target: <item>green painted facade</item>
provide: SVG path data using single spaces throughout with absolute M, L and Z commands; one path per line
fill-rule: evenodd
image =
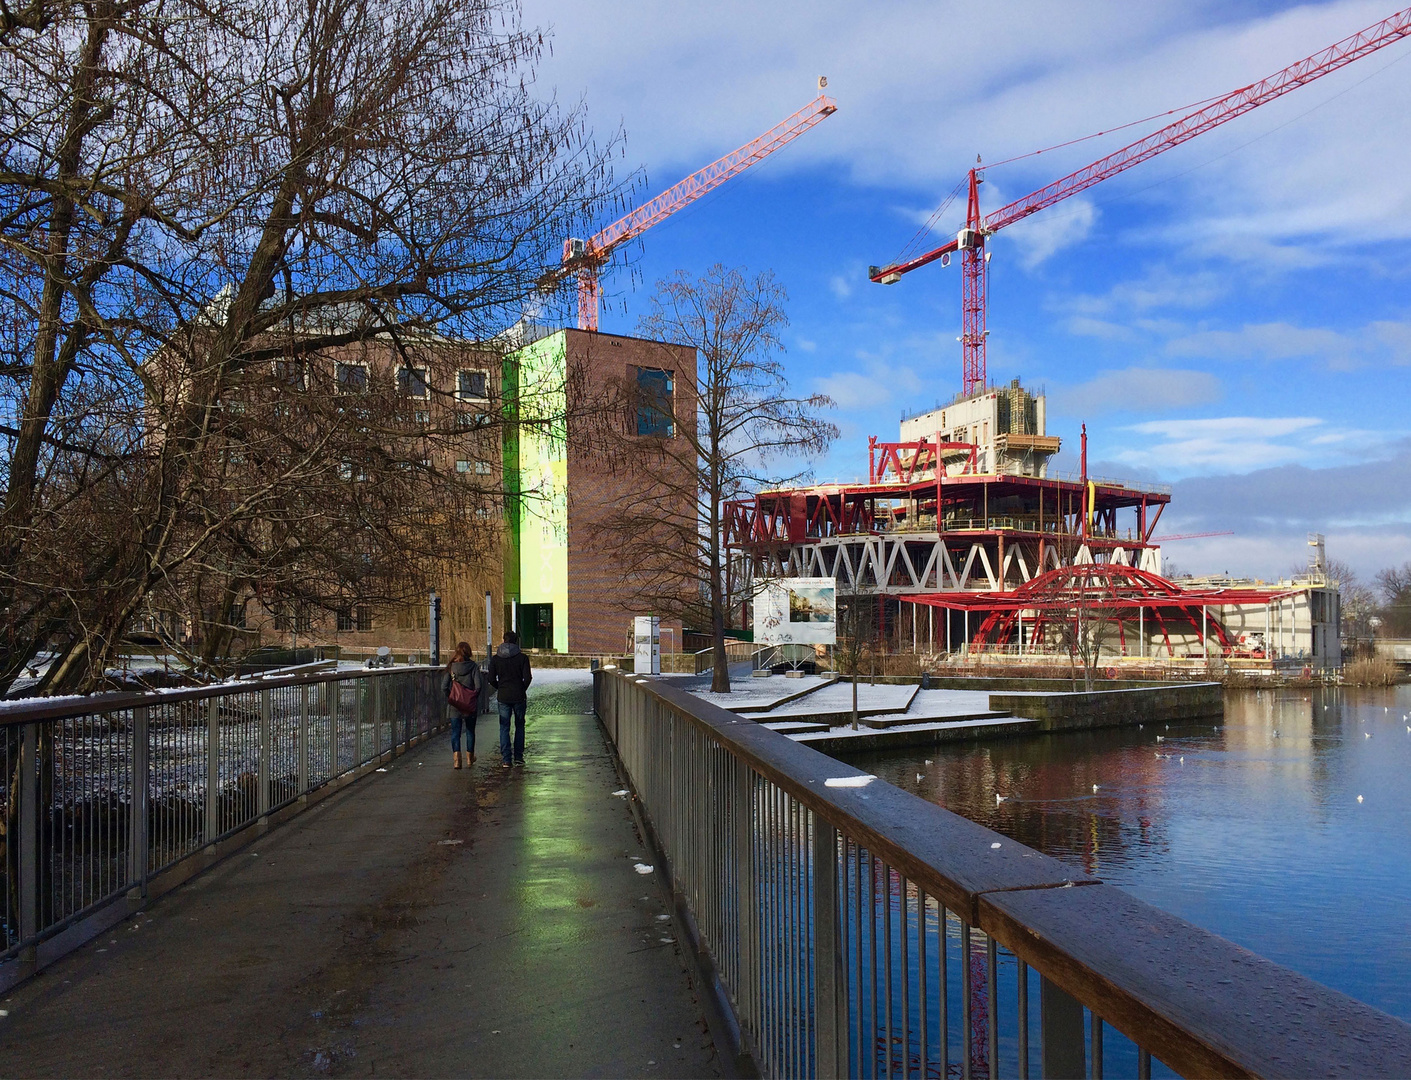
M 524 605 L 551 604 L 553 609 L 553 650 L 568 652 L 568 553 L 566 403 L 566 334 L 561 330 L 525 346 L 506 357 L 503 374 L 504 399 L 507 418 L 504 452 L 507 522 L 510 540 L 505 562 L 505 596 Z

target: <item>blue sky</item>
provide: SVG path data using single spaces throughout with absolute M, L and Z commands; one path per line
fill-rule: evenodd
M 867 282 L 866 266 L 893 260 L 977 157 L 997 162 L 1217 95 L 1262 77 L 1390 14 L 1392 7 L 1358 2 L 1307 4 L 1167 2 L 796 4 L 526 1 L 525 23 L 553 28 L 553 54 L 540 71 L 540 89 L 585 102 L 596 130 L 626 132 L 625 169 L 641 168 L 646 199 L 810 101 L 821 73 L 840 111 L 756 168 L 655 228 L 621 255 L 607 278 L 602 329 L 632 332 L 655 280 L 679 268 L 699 273 L 713 263 L 775 271 L 790 293 L 787 366 L 796 389 L 831 393 L 844 436 L 815 468 L 820 479 L 865 474 L 867 435 L 895 438 L 900 413 L 951 397 L 960 385 L 958 264 L 928 266 L 888 288 Z M 1093 472 L 1173 483 L 1165 532 L 1232 530 L 1235 536 L 1171 543 L 1165 554 L 1184 570 L 1274 576 L 1305 560 L 1308 531 L 1326 532 L 1329 552 L 1366 576 L 1411 556 L 1411 40 L 1389 47 L 1003 232 L 991 240 L 989 377 L 1047 389 L 1051 432 L 1064 438 L 1064 468 L 1075 461 L 1080 423 L 1088 423 Z M 1159 121 L 988 170 L 981 203 L 989 211 L 1160 126 Z M 956 229 L 955 212 L 936 229 L 937 244 Z

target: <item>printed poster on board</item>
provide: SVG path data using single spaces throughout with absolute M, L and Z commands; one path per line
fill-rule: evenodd
M 836 579 L 831 577 L 805 578 L 774 578 L 759 584 L 753 600 L 754 622 L 754 641 L 758 644 L 803 644 L 812 645 L 836 643 Z

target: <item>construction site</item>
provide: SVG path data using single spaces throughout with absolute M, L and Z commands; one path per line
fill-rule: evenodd
M 938 409 L 903 420 L 897 442 L 869 441 L 868 482 L 760 492 L 727 508 L 726 529 L 742 596 L 759 580 L 792 577 L 834 577 L 840 602 L 865 610 L 850 632 L 866 634 L 877 648 L 920 655 L 928 666 L 1035 668 L 1084 654 L 1108 677 L 1206 675 L 1216 666 L 1257 674 L 1325 672 L 1341 665 L 1337 582 L 1327 579 L 1322 537 L 1315 537 L 1307 577 L 1276 582 L 1164 577 L 1158 523 L 1171 498 L 1170 488 L 1088 475 L 1084 444 L 1077 476 L 1051 475 L 1048 461 L 1060 449 L 1059 438 L 1046 434 L 1044 395 L 1032 395 L 1015 380 L 1005 388 L 985 387 Z
M 1261 677 L 1326 677 L 1342 664 L 1338 581 L 1329 578 L 1322 536 L 1311 536 L 1307 572 L 1273 581 L 1163 576 L 1162 545 L 1191 537 L 1159 534 L 1172 493 L 1168 486 L 1089 474 L 1086 424 L 1079 435 L 1077 470 L 1054 471 L 1062 440 L 1050 432 L 1047 398 L 1014 378 L 995 386 L 986 368 L 990 238 L 1011 226 L 1405 37 L 1411 30 L 1403 12 L 1247 86 L 1188 107 L 1155 131 L 987 214 L 980 209 L 985 170 L 979 159 L 901 257 L 867 271 L 871 283 L 894 286 L 918 269 L 961 262 L 960 389 L 948 402 L 902 418 L 895 438 L 868 439 L 866 479 L 757 491 L 727 503 L 722 520 L 700 525 L 721 531 L 727 549 L 729 628 L 739 639 L 751 636 L 749 599 L 760 582 L 791 577 L 833 577 L 840 603 L 873 651 L 914 654 L 928 666 L 1025 668 L 1077 662 L 1107 677 L 1207 677 L 1218 669 Z M 485 590 L 490 601 L 529 646 L 561 653 L 611 653 L 629 640 L 632 613 L 622 608 L 624 569 L 588 542 L 601 508 L 634 496 L 634 478 L 602 472 L 569 430 L 519 436 L 510 430 L 500 464 L 508 494 L 503 587 Z M 545 283 L 577 292 L 577 330 L 528 326 L 506 351 L 502 384 L 510 388 L 534 371 L 555 371 L 571 396 L 570 368 L 605 372 L 655 398 L 635 423 L 643 439 L 680 440 L 678 423 L 693 423 L 698 387 L 689 348 L 599 332 L 600 278 L 622 246 L 805 134 L 838 110 L 820 78 L 818 97 L 773 128 L 687 177 L 590 237 L 565 239 L 561 265 Z M 663 626 L 673 652 L 702 645 L 704 632 L 678 622 Z M 953 210 L 964 222 L 951 238 L 924 252 L 926 234 Z

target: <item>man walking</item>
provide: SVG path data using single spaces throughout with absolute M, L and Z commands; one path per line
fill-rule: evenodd
M 491 659 L 486 672 L 487 682 L 497 690 L 500 730 L 500 747 L 503 767 L 524 766 L 525 742 L 526 692 L 532 680 L 532 673 L 529 658 L 519 649 L 517 632 L 506 630 L 502 644 Z M 512 716 L 515 722 L 514 738 L 511 744 L 510 724 Z

